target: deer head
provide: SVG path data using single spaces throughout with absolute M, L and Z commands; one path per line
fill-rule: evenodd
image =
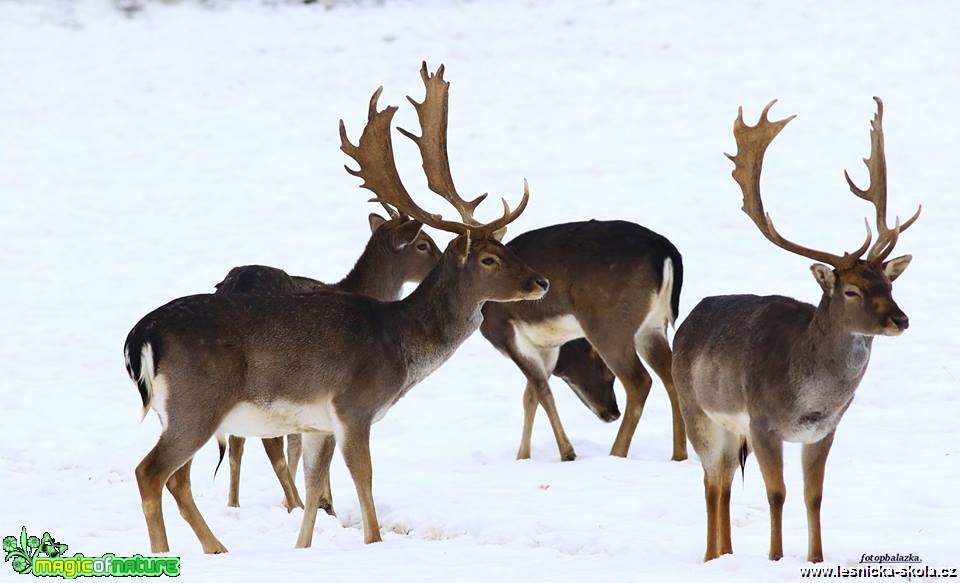
M 400 129 L 419 146 L 429 187 L 453 206 L 460 213 L 461 221 L 448 220 L 424 210 L 415 203 L 403 185 L 396 167 L 392 148 L 391 127 L 392 119 L 398 108 L 392 105 L 378 112 L 377 102 L 382 91 L 382 86 L 374 92 L 369 103 L 368 121 L 356 146 L 349 141 L 343 120 L 340 121 L 341 149 L 357 163 L 358 170 L 345 166 L 348 173 L 363 179 L 362 186 L 377 195 L 370 201 L 380 203 L 386 207 L 419 223 L 456 234 L 444 253 L 444 259 L 455 259 L 459 270 L 458 280 L 481 291 L 484 300 L 503 301 L 538 299 L 545 294 L 549 285 L 546 279 L 532 270 L 518 257 L 499 242 L 507 226 L 523 212 L 529 199 L 529 191 L 525 180 L 522 200 L 514 211 L 503 200 L 503 216 L 485 225 L 474 218 L 473 212 L 487 194 L 468 202 L 460 198 L 453 184 L 446 148 L 447 102 L 449 83 L 443 80 L 443 65 L 430 75 L 424 62 L 420 72 L 426 88 L 426 97 L 421 104 L 409 98 L 417 111 L 422 131 L 421 137 Z
M 893 228 L 888 228 L 886 216 L 886 168 L 882 125 L 883 103 L 875 96 L 877 111 L 871 123 L 871 155 L 865 161 L 870 175 L 870 186 L 865 190 L 857 187 L 845 171 L 845 177 L 852 192 L 857 196 L 872 203 L 876 211 L 877 241 L 871 246 L 872 235 L 870 225 L 866 221 L 867 237 L 863 244 L 855 251 L 837 255 L 796 244 L 782 237 L 776 230 L 769 214 L 764 211 L 760 193 L 760 177 L 764 153 L 770 143 L 795 116 L 772 122 L 766 116 L 776 100 L 770 102 L 764 109 L 756 126 L 746 126 L 741 107 L 733 126 L 738 149 L 736 155 L 726 154 L 735 164 L 733 176 L 743 192 L 743 210 L 753 221 L 764 236 L 780 248 L 817 261 L 810 269 L 824 292 L 824 299 L 837 314 L 841 325 L 847 332 L 863 335 L 899 335 L 908 327 L 909 319 L 892 298 L 892 282 L 906 269 L 912 258 L 909 254 L 887 260 L 898 240 L 899 235 L 913 224 L 919 216 L 921 208 L 903 224 L 897 219 Z
M 372 234 L 368 247 L 373 244 L 380 253 L 384 254 L 397 271 L 407 275 L 408 282 L 420 282 L 430 273 L 440 260 L 441 252 L 431 237 L 422 230 L 423 224 L 393 211 L 388 219 L 372 212 L 368 219 Z

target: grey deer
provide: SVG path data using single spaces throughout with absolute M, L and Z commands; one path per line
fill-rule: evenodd
M 190 487 L 190 463 L 196 451 L 214 435 L 273 437 L 302 432 L 307 500 L 296 547 L 310 546 L 324 478 L 323 448 L 329 435 L 334 435 L 357 490 L 361 508 L 364 543 L 382 540 L 372 495 L 371 428 L 408 391 L 446 361 L 481 322 L 481 308 L 485 301 L 514 301 L 543 298 L 550 284 L 495 238 L 525 210 L 530 195 L 525 183 L 521 202 L 512 212 L 504 200 L 504 215 L 488 224 L 476 224 L 463 200 L 441 193 L 461 214 L 463 222 L 443 219 L 418 207 L 403 186 L 395 165 L 390 130 L 396 106 L 376 111 L 381 88 L 370 99 L 367 124 L 356 146 L 349 142 L 341 119 L 342 148 L 360 167 L 351 171 L 380 201 L 429 226 L 455 234 L 437 266 L 412 294 L 400 301 L 385 303 L 362 295 L 336 292 L 318 292 L 304 296 L 274 296 L 207 294 L 183 297 L 151 312 L 133 327 L 124 344 L 128 373 L 137 384 L 144 406 L 158 412 L 163 428 L 158 442 L 137 467 L 136 475 L 153 553 L 169 551 L 160 498 L 164 485 L 172 492 L 182 515 L 194 531 L 206 553 L 226 552 L 195 506 Z M 429 183 L 438 178 L 438 160 L 423 160 Z
M 522 234 L 508 243 L 508 248 L 551 280 L 553 291 L 541 301 L 510 304 L 486 304 L 481 333 L 520 368 L 527 380 L 523 398 L 524 419 L 517 459 L 530 458 L 533 423 L 538 406 L 543 407 L 551 424 L 562 461 L 575 459 L 576 453 L 561 423 L 548 381 L 563 363 L 558 359 L 567 343 L 585 338 L 598 354 L 601 371 L 612 371 L 624 386 L 627 400 L 620 427 L 611 449 L 611 455 L 626 457 L 653 381 L 638 357 L 638 351 L 664 384 L 671 404 L 673 429 L 672 460 L 684 460 L 687 456 L 685 431 L 671 376 L 672 356 L 666 333 L 677 317 L 683 277 L 682 255 L 667 238 L 632 222 L 591 220 L 550 226 Z M 601 418 L 611 422 L 619 416 L 615 410 L 597 408 L 597 399 L 575 382 L 568 382 L 578 396 Z
M 372 212 L 368 218 L 371 234 L 361 255 L 347 276 L 335 284 L 328 284 L 303 276 L 291 276 L 281 269 L 260 265 L 235 266 L 216 287 L 216 293 L 246 293 L 269 295 L 304 293 L 322 290 L 342 291 L 363 294 L 382 301 L 394 301 L 399 299 L 404 283 L 420 283 L 438 263 L 441 253 L 434 241 L 422 229 L 422 223 L 400 215 L 391 207 L 386 206 L 389 219 Z M 287 435 L 287 459 L 283 454 L 284 437 L 263 438 L 262 443 L 284 493 L 284 505 L 289 510 L 304 506 L 294 482 L 301 453 L 301 440 L 299 434 Z M 229 448 L 230 480 L 227 506 L 239 508 L 239 477 L 245 442 L 245 437 L 229 436 Z M 328 447 L 332 453 L 334 446 L 332 435 Z
M 412 251 L 391 251 L 396 245 L 375 243 L 390 233 L 379 230 L 382 218 L 371 214 L 371 228 L 375 231 L 363 255 L 350 275 L 332 287 L 364 294 L 380 299 L 396 299 L 407 273 L 416 274 L 424 267 Z M 596 415 L 607 422 L 620 417 L 613 387 L 615 377 L 594 348 L 584 339 L 570 341 L 560 346 L 552 373 L 564 380 Z M 400 130 L 418 144 L 424 160 L 434 161 L 432 188 L 445 190 L 459 200 L 449 170 L 445 141 L 449 92 L 449 82 L 443 79 L 442 72 L 431 76 L 422 68 L 421 76 L 425 86 L 425 96 L 421 104 L 414 102 L 422 128 L 422 137 Z M 309 278 L 290 276 L 281 270 L 260 266 L 246 266 L 233 269 L 218 287 L 219 292 L 284 293 L 313 290 L 326 285 Z M 288 436 L 287 460 L 281 459 L 282 438 L 270 438 L 262 440 L 284 490 L 286 507 L 303 506 L 292 480 L 296 475 L 301 452 L 299 435 Z M 243 438 L 230 436 L 231 485 L 228 506 L 238 506 L 238 477 Z M 328 514 L 335 515 L 327 472 L 327 479 L 320 505 Z M 484 195 L 469 203 L 463 202 L 470 211 L 466 220 L 473 221 L 472 212 Z M 325 459 L 329 460 L 333 451 L 333 438 L 329 436 Z M 397 219 L 395 210 L 387 206 L 392 218 L 384 227 L 388 228 Z M 417 242 L 417 248 L 426 252 L 426 242 Z M 393 227 L 402 233 L 399 242 L 403 241 L 402 222 Z M 381 276 L 380 270 L 389 265 L 392 271 Z M 381 250 L 371 254 L 371 247 Z M 391 234 L 389 241 L 398 242 Z
M 729 157 L 735 164 L 733 176 L 743 192 L 743 209 L 770 242 L 789 252 L 817 261 L 810 268 L 823 293 L 817 306 L 782 296 L 729 295 L 704 298 L 691 312 L 675 335 L 673 371 L 689 437 L 703 467 L 707 521 L 706 561 L 732 552 L 730 524 L 730 489 L 738 464 L 742 468 L 750 451 L 754 451 L 765 483 L 770 514 L 770 560 L 782 558 L 782 509 L 786 493 L 783 475 L 783 441 L 802 443 L 802 463 L 808 526 L 808 561 L 823 561 L 820 514 L 825 464 L 838 425 L 866 371 L 874 335 L 897 336 L 908 327 L 908 318 L 892 298 L 892 283 L 909 266 L 910 254 L 887 260 L 902 233 L 918 219 L 920 208 L 906 223 L 887 226 L 887 189 L 881 100 L 876 97 L 877 111 L 872 121 L 870 158 L 866 159 L 870 181 L 868 189 L 859 189 L 845 172 L 851 192 L 875 206 L 878 237 L 874 246 L 868 222 L 866 240 L 857 251 L 837 255 L 792 243 L 777 232 L 761 201 L 760 178 L 763 156 L 768 145 L 794 116 L 774 122 L 766 117 L 775 100 L 765 107 L 756 126 L 746 126 L 741 108 L 733 127 L 738 154 Z

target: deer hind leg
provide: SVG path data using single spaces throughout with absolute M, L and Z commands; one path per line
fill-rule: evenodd
M 610 455 L 626 457 L 652 383 L 652 379 L 638 358 L 632 333 L 618 333 L 609 327 L 609 322 L 605 322 L 601 319 L 596 322 L 584 322 L 584 329 L 587 339 L 594 347 L 610 369 L 622 383 L 626 392 L 627 400 L 618 433 L 611 449 Z
M 673 438 L 672 461 L 680 461 L 687 459 L 687 441 L 684 423 L 672 375 L 672 352 L 665 336 L 660 329 L 638 339 L 637 348 L 641 355 L 651 367 L 663 383 L 670 401 L 672 414 Z
M 704 472 L 704 490 L 707 520 L 705 562 L 723 555 L 732 553 L 730 525 L 730 492 L 732 483 L 739 461 L 741 438 L 715 423 L 697 405 L 690 405 L 684 411 L 690 440 L 700 459 Z
M 236 508 L 239 507 L 239 478 L 242 458 L 245 442 L 245 437 L 230 435 L 228 441 L 228 452 L 230 471 L 230 477 L 227 506 Z
M 783 476 L 783 442 L 779 437 L 755 425 L 751 425 L 751 444 L 754 450 L 765 484 L 770 512 L 770 541 L 769 560 L 779 560 L 783 555 L 782 528 L 782 510 L 785 499 L 786 491 Z
M 194 422 L 190 428 L 176 428 L 171 420 L 154 447 L 138 465 L 135 472 L 141 497 L 143 510 L 148 530 L 152 553 L 170 552 L 162 512 L 162 495 L 163 487 L 174 473 L 190 460 L 196 452 L 213 435 L 213 424 L 209 424 L 209 430 L 201 433 L 190 433 L 191 429 L 202 428 L 207 424 Z M 206 540 L 200 538 L 205 552 L 224 552 L 227 550 L 214 538 Z M 195 516 L 200 516 L 194 505 Z M 192 505 L 192 495 L 189 499 Z
M 307 548 L 311 546 L 318 508 L 323 508 L 328 515 L 335 516 L 333 508 L 329 482 L 329 468 L 335 448 L 335 440 L 332 435 L 319 433 L 302 434 L 302 440 L 304 452 L 304 469 L 306 489 L 306 502 L 303 519 L 295 548 Z
M 287 445 L 286 449 L 287 463 L 291 478 L 295 481 L 300 463 L 302 451 L 302 443 L 300 434 L 296 433 L 287 435 Z
M 283 448 L 283 436 L 279 437 L 262 439 L 263 445 L 270 462 L 283 490 L 285 499 L 284 504 L 285 508 L 290 512 L 296 507 L 303 508 L 303 504 L 293 480 L 284 455 Z
M 204 552 L 208 554 L 214 554 L 227 552 L 227 550 L 214 535 L 200 513 L 192 495 L 190 475 L 192 459 L 178 469 L 167 481 L 166 485 L 176 501 L 181 515 L 190 526 L 200 541 Z
M 823 561 L 820 515 L 825 467 L 826 462 L 834 437 L 834 431 L 818 442 L 802 446 L 802 461 L 804 481 L 804 493 L 808 524 L 808 554 L 807 561 L 816 563 Z

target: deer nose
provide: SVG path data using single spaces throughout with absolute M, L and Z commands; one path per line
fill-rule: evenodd
M 544 291 L 546 292 L 549 288 L 549 280 L 542 276 L 538 276 L 534 278 L 533 283 Z
M 895 314 L 890 317 L 891 321 L 896 325 L 899 331 L 905 331 L 909 326 L 909 319 L 904 313 Z

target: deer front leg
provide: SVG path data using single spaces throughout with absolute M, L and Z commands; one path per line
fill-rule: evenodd
M 808 554 L 807 561 L 816 563 L 823 561 L 820 514 L 826 461 L 836 432 L 832 432 L 818 442 L 802 446 L 802 461 L 804 481 L 804 493 L 808 525 Z
M 241 462 L 245 444 L 245 438 L 231 435 L 228 439 L 228 452 L 230 471 L 230 475 L 227 506 L 236 508 L 239 507 L 239 481 Z
M 770 541 L 769 560 L 780 560 L 783 555 L 782 530 L 782 510 L 785 499 L 786 491 L 783 476 L 783 443 L 780 437 L 771 433 L 755 424 L 751 424 L 751 442 L 765 483 L 770 511 Z
M 517 455 L 517 460 L 529 459 L 531 454 L 531 444 L 533 425 L 538 405 L 538 400 L 535 390 L 528 379 L 523 396 L 523 405 L 524 415 L 521 442 Z
M 350 424 L 345 424 L 342 440 L 338 435 L 343 457 L 356 487 L 361 508 L 364 537 L 364 542 L 368 544 L 381 541 L 380 529 L 376 513 L 372 491 L 372 464 L 369 445 L 370 429 L 370 421 L 356 421 Z
M 283 437 L 263 438 L 262 440 L 263 446 L 284 492 L 284 506 L 290 512 L 297 507 L 303 508 L 303 504 L 296 487 L 284 456 L 283 447 Z

